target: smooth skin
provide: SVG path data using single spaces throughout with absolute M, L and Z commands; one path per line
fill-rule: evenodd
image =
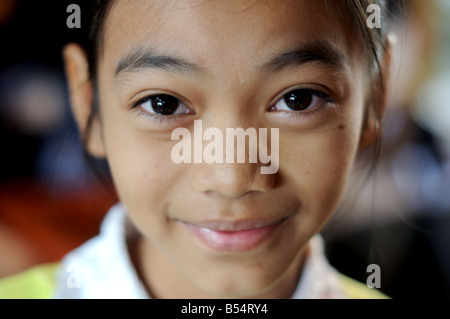
M 321 1 L 164 1 L 118 1 L 114 3 L 106 21 L 103 45 L 98 63 L 98 90 L 101 114 L 94 124 L 87 148 L 93 155 L 107 158 L 118 194 L 132 222 L 142 236 L 131 249 L 136 267 L 153 298 L 289 298 L 295 290 L 308 249 L 308 241 L 318 233 L 338 206 L 358 150 L 374 142 L 376 118 L 366 119 L 370 91 L 376 86 L 367 75 L 367 55 L 344 11 Z M 280 168 L 276 174 L 260 175 L 261 164 L 174 164 L 170 157 L 172 148 L 178 141 L 171 141 L 171 132 L 178 127 L 193 129 L 194 120 L 203 120 L 203 127 L 232 128 L 279 128 Z M 204 244 L 187 229 L 186 225 L 210 221 L 231 225 L 238 221 L 255 219 L 284 221 L 269 238 L 248 251 L 219 251 Z M 85 130 L 91 109 L 94 85 L 89 79 L 87 60 L 84 51 L 77 44 L 69 44 L 64 52 L 74 114 L 81 132 Z M 143 105 L 135 105 L 140 99 L 152 94 L 170 94 L 183 102 L 179 114 L 157 118 Z M 283 106 L 283 95 L 296 88 L 317 90 L 328 98 L 314 98 L 314 105 L 305 111 L 293 111 Z M 334 50 L 336 55 L 327 59 L 286 59 L 288 52 L 321 46 Z M 144 52 L 153 57 L 170 57 L 185 64 L 160 67 L 129 62 Z

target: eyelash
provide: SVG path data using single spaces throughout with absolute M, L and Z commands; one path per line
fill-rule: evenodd
M 275 111 L 271 111 L 277 104 L 285 99 L 288 94 L 292 94 L 297 91 L 309 92 L 313 98 L 320 98 L 323 102 L 320 106 L 314 107 L 310 110 L 309 109 L 297 111 L 294 110 L 290 111 L 277 111 L 280 113 L 284 113 L 284 115 L 288 120 L 300 117 L 311 117 L 324 110 L 326 107 L 334 104 L 335 100 L 328 95 L 318 90 L 305 87 L 297 87 L 299 88 L 290 89 L 282 93 L 280 98 L 277 99 L 274 105 L 269 108 L 269 112 L 277 112 Z M 187 115 L 190 113 L 186 113 L 167 115 L 161 115 L 151 114 L 141 109 L 142 105 L 157 97 L 166 96 L 175 99 L 179 105 L 177 109 L 181 106 L 183 106 L 190 110 L 179 98 L 169 94 L 159 93 L 161 94 L 155 94 L 149 95 L 139 100 L 130 108 L 137 111 L 137 117 L 144 117 L 159 125 L 168 124 L 173 121 L 176 121 L 180 115 Z
M 147 112 L 139 110 L 137 110 L 137 113 L 136 118 L 144 117 L 146 120 L 151 120 L 154 124 L 159 125 L 160 125 L 167 122 L 167 121 L 171 121 L 172 119 L 168 117 L 156 116 L 147 113 Z

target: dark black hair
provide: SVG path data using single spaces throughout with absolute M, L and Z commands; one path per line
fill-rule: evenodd
M 104 28 L 106 18 L 113 4 L 114 0 L 94 0 L 93 3 L 91 15 L 91 22 L 88 37 L 88 48 L 89 70 L 91 79 L 95 79 L 97 75 L 97 62 L 100 55 L 100 51 L 103 46 L 103 42 Z

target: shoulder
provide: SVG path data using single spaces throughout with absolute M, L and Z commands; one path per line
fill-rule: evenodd
M 351 278 L 339 273 L 339 278 L 341 283 L 342 289 L 346 296 L 350 299 L 389 299 L 389 297 L 385 295 L 376 288 L 370 288 L 363 284 Z
M 298 283 L 297 288 L 292 297 L 294 299 L 379 299 L 387 297 L 378 290 L 369 288 L 368 286 L 344 275 L 331 265 L 326 257 L 324 250 L 324 240 L 320 235 L 316 235 L 309 241 L 309 247 L 308 256 L 306 260 Z
M 0 299 L 48 299 L 52 297 L 56 284 L 56 274 L 59 267 L 59 263 L 55 263 L 53 264 L 49 264 L 37 266 L 19 274 L 9 277 L 0 280 Z
M 126 213 L 122 205 L 115 205 L 107 214 L 103 220 L 99 234 L 65 256 L 61 262 L 61 270 L 58 274 L 54 298 L 59 299 L 135 299 L 148 298 L 145 288 L 142 284 L 130 257 L 128 250 L 128 236 L 132 233 L 131 225 L 126 217 Z

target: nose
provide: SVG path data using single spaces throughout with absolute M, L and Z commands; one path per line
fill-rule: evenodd
M 260 174 L 260 165 L 253 163 L 213 163 L 211 164 L 203 163 L 201 164 L 195 164 L 193 177 L 192 181 L 194 189 L 199 192 L 209 195 L 221 195 L 221 196 L 235 199 L 240 198 L 251 192 L 266 192 L 274 188 L 276 178 L 275 174 Z
M 257 133 L 256 129 L 248 129 L 246 132 L 253 137 L 245 138 L 243 129 L 223 129 L 225 130 L 215 129 L 216 134 L 216 138 L 224 137 L 215 152 L 219 151 L 220 155 L 215 156 L 213 161 L 209 155 L 209 160 L 203 161 L 196 161 L 193 168 L 194 171 L 192 181 L 194 189 L 198 192 L 208 194 L 219 194 L 226 197 L 235 198 L 239 198 L 250 192 L 267 192 L 275 187 L 276 178 L 276 174 L 263 174 L 264 170 L 262 166 L 261 157 L 263 153 L 257 151 L 262 149 L 266 149 L 267 135 Z M 240 138 L 235 139 L 236 132 L 239 132 Z M 209 145 L 203 146 L 205 150 L 210 149 Z M 202 153 L 202 149 L 198 149 L 197 154 Z M 262 158 L 262 162 L 267 163 L 266 158 Z

